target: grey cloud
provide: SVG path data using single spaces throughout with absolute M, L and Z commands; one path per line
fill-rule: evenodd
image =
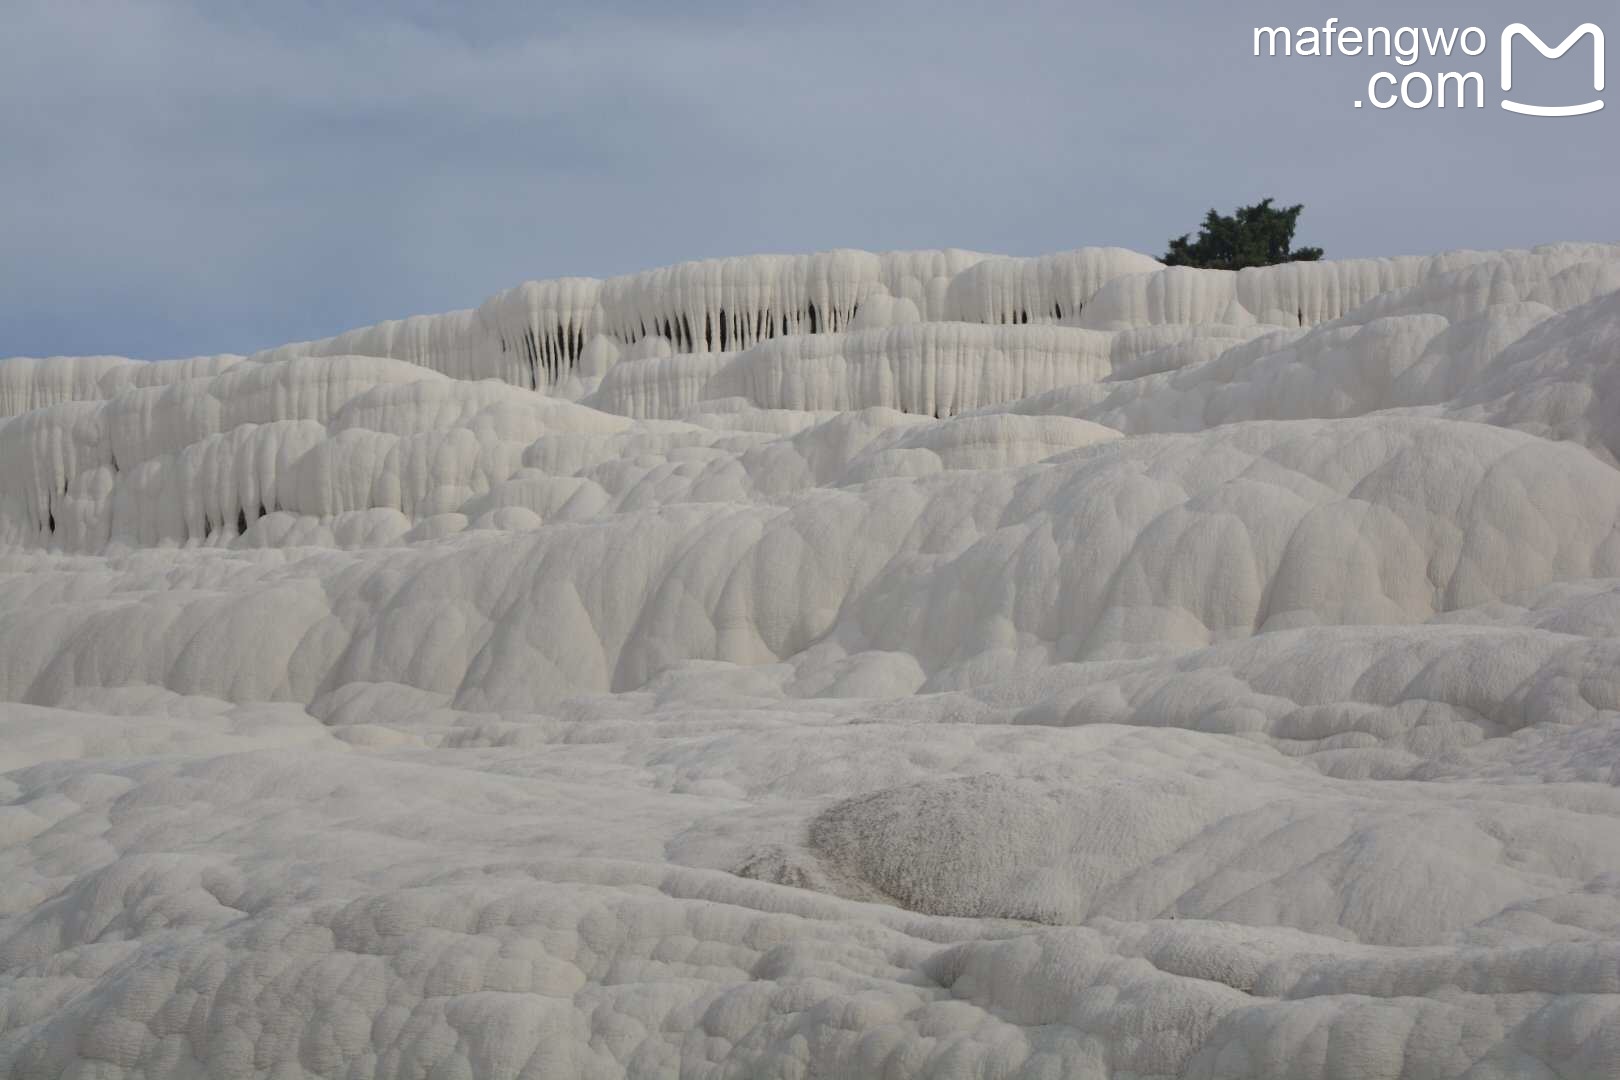
M 1345 256 L 1620 236 L 1610 180 L 1619 164 L 1613 110 L 1563 127 L 1496 114 L 1381 113 L 1347 106 L 1373 67 L 1352 61 L 1257 60 L 1248 55 L 1250 26 L 1315 21 L 1498 25 L 1515 18 L 1575 21 L 1574 5 L 1394 4 L 921 5 L 768 7 L 741 4 L 243 5 L 24 2 L 0 48 L 0 143 L 8 149 L 0 180 L 0 354 L 114 351 L 147 356 L 245 350 L 405 314 L 464 306 L 527 277 L 613 273 L 695 257 L 774 250 L 956 246 L 1025 253 L 1107 242 L 1155 252 L 1210 207 L 1270 194 L 1307 203 L 1302 238 Z

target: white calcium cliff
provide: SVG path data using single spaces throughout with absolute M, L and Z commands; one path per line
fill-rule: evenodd
M 395 321 L 261 353 L 145 363 L 107 356 L 0 359 L 0 1075 L 38 1077 L 1309 1077 L 1608 1077 L 1620 1055 L 1620 249 L 1596 244 L 1218 271 L 1175 269 L 1115 248 L 1016 259 L 957 251 L 724 258 L 615 278 L 528 282 L 467 311 Z

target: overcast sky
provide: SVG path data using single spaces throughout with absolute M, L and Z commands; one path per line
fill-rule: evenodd
M 621 273 L 693 258 L 763 252 L 953 246 L 1020 255 L 1109 243 L 1161 254 L 1167 238 L 1195 228 L 1204 211 L 1270 195 L 1307 206 L 1297 239 L 1340 257 L 1527 245 L 1563 239 L 1620 240 L 1620 95 L 1597 115 L 1559 120 L 1514 116 L 1498 108 L 1498 32 L 1522 19 L 1553 44 L 1586 19 L 1620 35 L 1620 7 L 1606 2 L 1162 2 L 766 4 L 671 0 L 648 4 L 527 0 L 521 3 L 213 3 L 10 0 L 0 43 L 0 355 L 108 352 L 150 358 L 255 349 L 406 315 L 465 307 L 527 278 Z M 1253 58 L 1252 27 L 1319 22 L 1330 14 L 1355 25 L 1483 26 L 1490 38 L 1487 54 L 1399 66 L 1387 58 Z M 1353 109 L 1371 74 L 1481 70 L 1487 109 Z M 1515 96 L 1564 104 L 1593 97 L 1589 44 L 1557 62 L 1517 53 Z

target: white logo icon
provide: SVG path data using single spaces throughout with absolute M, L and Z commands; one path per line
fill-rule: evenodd
M 1575 42 L 1588 34 L 1592 35 L 1594 48 L 1594 89 L 1600 92 L 1604 90 L 1604 34 L 1596 24 L 1588 22 L 1580 25 L 1554 49 L 1550 47 L 1524 23 L 1514 23 L 1503 30 L 1501 40 L 1501 87 L 1504 92 L 1511 90 L 1512 80 L 1512 47 L 1515 37 L 1523 37 L 1545 57 L 1552 59 L 1560 58 L 1571 49 Z M 1505 99 L 1500 103 L 1504 109 L 1518 113 L 1535 116 L 1573 116 L 1596 112 L 1604 107 L 1601 99 L 1574 106 L 1544 106 L 1528 105 Z

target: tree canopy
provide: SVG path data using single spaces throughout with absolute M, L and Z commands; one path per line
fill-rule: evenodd
M 1169 242 L 1169 250 L 1161 261 L 1168 265 L 1232 270 L 1297 261 L 1316 261 L 1323 257 L 1323 249 L 1307 246 L 1296 250 L 1291 247 L 1298 217 L 1304 208 L 1302 204 L 1281 208 L 1272 206 L 1273 199 L 1267 196 L 1256 205 L 1238 208 L 1232 215 L 1221 215 L 1214 208 L 1210 209 L 1195 241 L 1186 234 Z

